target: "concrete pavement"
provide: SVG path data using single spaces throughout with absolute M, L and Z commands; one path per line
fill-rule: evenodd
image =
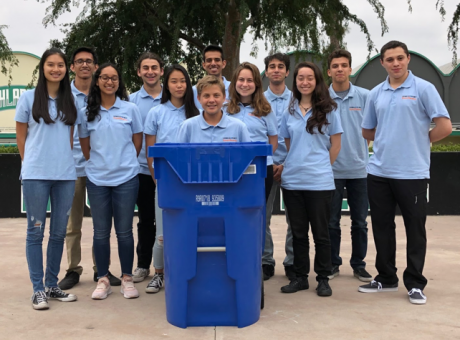
M 91 294 L 94 288 L 91 253 L 92 233 L 91 218 L 84 218 L 82 246 L 84 272 L 78 285 L 68 292 L 78 295 L 78 301 L 69 303 L 51 301 L 49 311 L 36 311 L 32 309 L 30 301 L 32 286 L 29 279 L 25 253 L 26 219 L 0 219 L 0 319 L 0 339 L 183 339 L 223 339 L 227 340 L 248 339 L 460 339 L 460 310 L 459 306 L 460 288 L 460 216 L 429 216 L 427 224 L 428 242 L 428 253 L 424 273 L 430 282 L 425 290 L 428 300 L 427 305 L 417 306 L 409 303 L 406 291 L 401 281 L 399 291 L 394 293 L 362 294 L 357 291 L 360 282 L 352 276 L 352 271 L 348 264 L 351 249 L 349 233 L 350 223 L 349 217 L 345 216 L 342 221 L 342 255 L 344 262 L 339 276 L 330 281 L 333 292 L 333 297 L 323 298 L 316 296 L 314 273 L 310 276 L 310 289 L 293 294 L 281 294 L 280 287 L 288 283 L 283 268 L 285 225 L 284 216 L 274 216 L 272 224 L 275 246 L 275 258 L 277 262 L 275 276 L 265 283 L 265 306 L 259 322 L 246 328 L 218 327 L 180 329 L 168 324 L 165 315 L 164 290 L 157 294 L 146 294 L 144 290 L 148 280 L 136 285 L 141 295 L 139 299 L 125 300 L 116 286 L 109 299 L 102 301 L 91 300 Z M 397 263 L 400 280 L 405 267 L 405 233 L 401 217 L 397 217 Z M 369 233 L 368 270 L 372 275 L 377 274 L 374 267 L 375 249 L 370 229 Z M 112 232 L 112 274 L 120 274 L 115 236 Z M 64 277 L 67 261 L 64 250 L 60 278 Z M 48 238 L 48 223 L 46 229 L 45 246 Z

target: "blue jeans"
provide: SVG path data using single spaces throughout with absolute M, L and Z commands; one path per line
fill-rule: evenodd
M 350 262 L 351 268 L 356 269 L 365 268 L 366 264 L 364 261 L 367 253 L 368 241 L 368 231 L 366 218 L 368 214 L 367 178 L 360 178 L 358 179 L 335 179 L 335 183 L 336 189 L 332 200 L 331 209 L 331 215 L 329 225 L 329 230 L 331 245 L 331 258 L 333 267 L 342 265 L 342 259 L 340 255 L 341 231 L 340 224 L 342 204 L 344 193 L 344 189 L 346 186 L 348 203 L 350 210 L 350 215 L 352 223 L 351 226 L 352 252 Z
M 155 190 L 155 207 L 156 229 L 156 235 L 154 244 L 153 249 L 153 263 L 155 269 L 164 269 L 164 262 L 163 243 L 164 245 L 163 236 L 163 215 L 162 217 L 163 209 L 159 208 L 158 201 L 158 190 Z
M 29 270 L 30 278 L 33 285 L 34 293 L 38 291 L 44 291 L 44 287 L 57 287 L 58 277 L 69 216 L 72 205 L 75 187 L 75 180 L 23 180 L 23 193 L 27 216 L 27 225 L 26 254 Z M 46 212 L 49 197 L 51 202 L 50 231 L 50 235 L 47 250 L 45 285 L 43 283 L 44 272 L 43 267 L 43 257 L 42 248 L 46 218 Z
M 132 275 L 132 271 L 134 256 L 133 220 L 135 205 L 138 193 L 139 184 L 138 175 L 128 181 L 118 186 L 113 187 L 105 186 L 97 186 L 87 178 L 87 186 L 88 196 L 90 203 L 94 229 L 93 246 L 98 274 L 98 278 L 108 275 L 110 257 L 110 236 L 112 225 L 112 216 L 113 218 L 118 244 L 118 250 L 120 261 L 122 274 Z

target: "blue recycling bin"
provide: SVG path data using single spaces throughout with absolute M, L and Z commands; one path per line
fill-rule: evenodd
M 155 176 L 157 180 L 158 202 L 163 211 L 166 313 L 168 322 L 183 329 L 189 326 L 233 326 L 244 327 L 257 322 L 260 316 L 261 298 L 261 259 L 263 248 L 263 235 L 265 219 L 265 198 L 264 183 L 266 175 L 266 156 L 272 154 L 272 146 L 262 143 L 210 143 L 206 144 L 156 144 L 148 149 L 149 157 L 154 157 Z

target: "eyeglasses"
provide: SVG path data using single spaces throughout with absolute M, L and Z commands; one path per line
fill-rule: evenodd
M 105 75 L 101 75 L 103 76 L 99 76 L 99 80 L 100 79 L 105 82 L 109 82 L 107 81 L 112 80 L 113 83 L 115 83 L 119 81 L 119 77 L 117 76 L 110 77 Z
M 78 59 L 74 61 L 75 64 L 81 66 L 79 65 L 83 65 L 85 62 L 88 66 L 93 65 L 94 61 L 90 59 Z

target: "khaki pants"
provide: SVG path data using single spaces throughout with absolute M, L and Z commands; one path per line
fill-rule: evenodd
M 67 272 L 77 272 L 80 276 L 84 269 L 80 266 L 81 258 L 81 239 L 82 231 L 81 233 L 83 219 L 86 194 L 86 177 L 79 177 L 75 184 L 75 191 L 73 203 L 67 227 L 66 239 L 67 257 L 69 265 Z M 92 250 L 93 266 L 94 272 L 97 272 L 94 255 Z

